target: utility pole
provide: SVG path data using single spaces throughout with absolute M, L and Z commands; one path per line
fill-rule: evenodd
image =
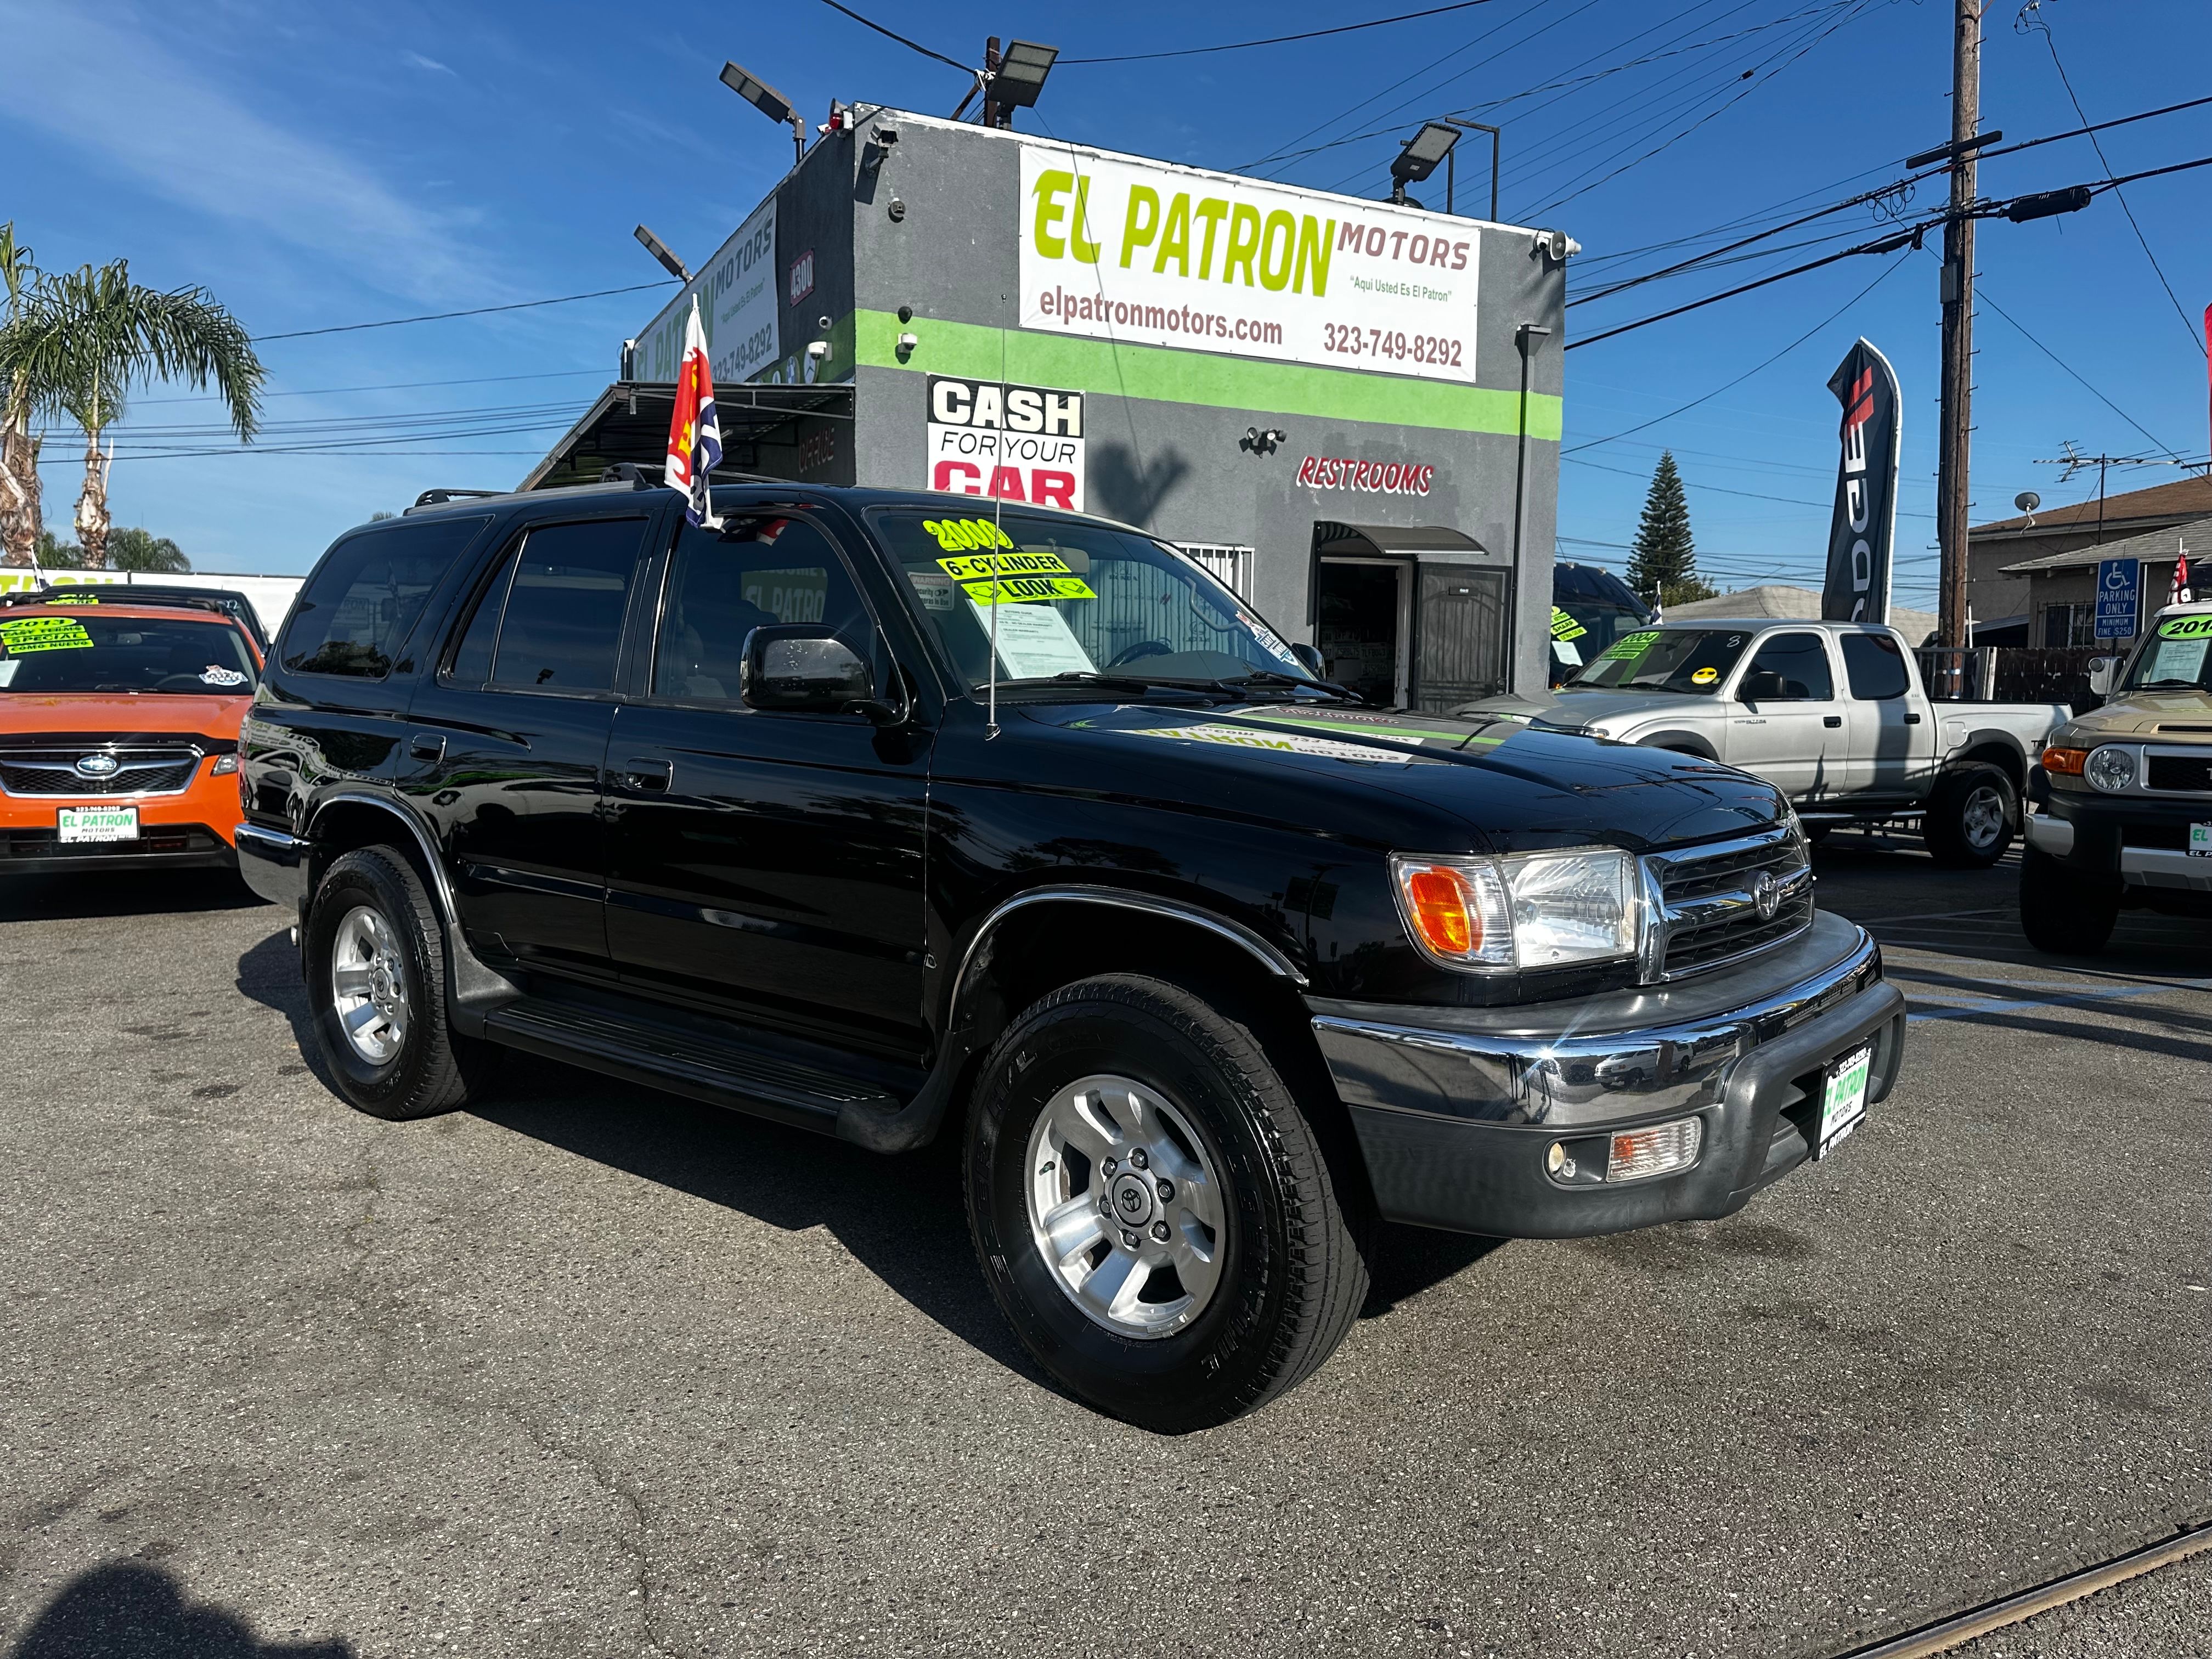
M 1941 283 L 1942 348 L 1937 518 L 1941 568 L 1940 636 L 1944 646 L 1961 648 L 1967 644 L 1972 359 L 1972 326 L 1975 222 L 1965 213 L 1978 195 L 1974 140 L 1978 128 L 1982 17 L 1986 0 L 1955 0 L 1950 213 L 1945 222 Z

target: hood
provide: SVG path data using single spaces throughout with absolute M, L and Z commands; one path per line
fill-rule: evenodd
M 1773 823 L 1787 809 L 1778 791 L 1758 777 L 1692 757 L 1627 745 L 1521 719 L 1449 717 L 1307 705 L 1245 704 L 1212 708 L 1084 705 L 1030 706 L 1025 718 L 1093 739 L 1101 746 L 1095 775 L 1109 787 L 1156 799 L 1228 803 L 1245 814 L 1366 843 L 1436 852 L 1533 850 L 1579 845 L 1613 845 L 1632 850 L 1746 833 Z
M 2137 691 L 2066 722 L 2049 740 L 2053 744 L 2093 745 L 2095 742 L 2122 738 L 2154 738 L 2183 742 L 2212 742 L 2212 695 L 2201 690 Z
M 1562 730 L 1587 730 L 1606 724 L 1625 724 L 1672 711 L 1700 714 L 1711 706 L 1713 699 L 1662 692 L 1618 690 L 1594 687 L 1584 690 L 1559 688 L 1541 698 L 1494 697 L 1455 709 L 1455 716 L 1468 718 L 1502 717 L 1528 720 Z
M 0 744 L 23 738 L 60 737 L 89 742 L 191 739 L 219 753 L 234 746 L 244 715 L 253 703 L 251 696 L 199 696 L 186 694 L 75 693 L 47 695 L 0 695 Z

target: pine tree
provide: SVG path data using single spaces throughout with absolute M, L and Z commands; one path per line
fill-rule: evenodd
M 1696 575 L 1694 547 L 1686 501 L 1680 477 L 1670 451 L 1662 451 L 1632 545 L 1627 584 L 1648 604 L 1671 605 L 1714 597 L 1716 591 Z

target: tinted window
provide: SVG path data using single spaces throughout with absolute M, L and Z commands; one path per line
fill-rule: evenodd
M 1909 688 L 1909 678 L 1901 648 L 1894 640 L 1886 635 L 1848 634 L 1839 636 L 1851 696 L 1862 699 L 1885 699 L 1905 696 Z
M 646 522 L 642 518 L 538 526 L 528 532 L 505 580 L 505 602 L 499 620 L 489 683 L 503 688 L 574 694 L 611 691 L 619 638 Z M 471 635 L 493 606 L 485 604 L 471 626 Z M 465 653 L 474 641 L 464 639 Z
M 292 610 L 279 653 L 285 668 L 295 672 L 374 678 L 386 678 L 433 587 L 488 521 L 484 517 L 441 520 L 356 534 L 334 545 L 310 578 Z
M 719 533 L 686 526 L 679 539 L 664 607 L 653 682 L 656 696 L 690 700 L 735 701 L 738 696 L 739 668 L 746 637 L 757 626 L 781 623 L 826 624 L 866 659 L 874 655 L 875 629 L 848 571 L 823 532 L 805 521 L 780 518 L 732 520 Z
M 1827 700 L 1835 695 L 1829 663 L 1821 636 L 1813 634 L 1786 634 L 1768 638 L 1759 648 L 1739 687 L 1738 696 L 1747 699 L 1794 700 Z

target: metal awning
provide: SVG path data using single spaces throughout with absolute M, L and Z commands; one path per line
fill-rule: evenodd
M 665 460 L 676 394 L 674 383 L 619 382 L 608 387 L 517 487 L 523 490 L 595 482 L 610 465 L 621 462 L 658 468 Z M 804 423 L 827 420 L 850 425 L 854 411 L 854 388 L 850 383 L 810 386 L 741 386 L 716 389 L 715 408 L 723 441 L 724 465 L 715 474 L 795 476 L 796 447 Z M 793 465 L 779 465 L 779 451 L 788 451 Z
M 1434 560 L 1455 554 L 1485 556 L 1489 552 L 1475 539 L 1457 530 L 1442 526 L 1399 526 L 1364 525 L 1325 521 L 1316 526 L 1315 551 L 1330 554 L 1356 554 L 1365 551 L 1406 555 Z

